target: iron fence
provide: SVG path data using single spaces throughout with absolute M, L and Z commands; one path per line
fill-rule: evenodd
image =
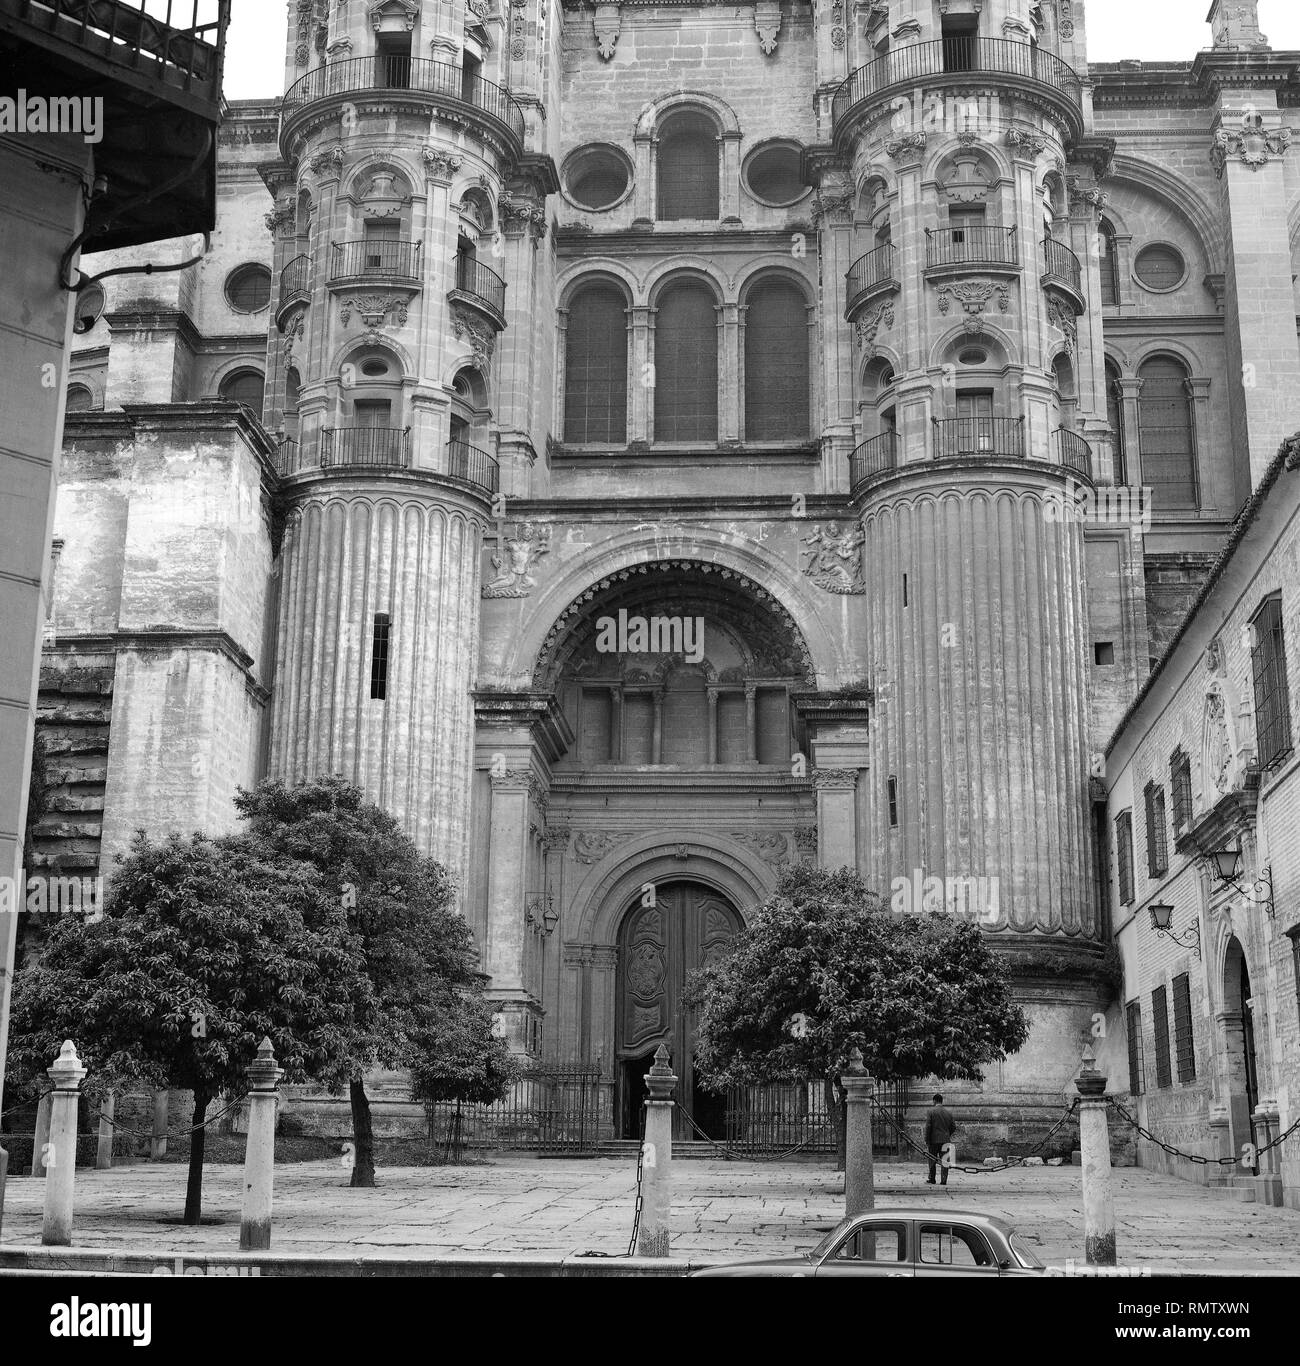
M 464 442 L 454 440 L 448 443 L 448 473 L 475 484 L 491 493 L 497 493 L 499 486 L 499 463 L 490 453 Z
M 850 455 L 850 479 L 851 491 L 856 492 L 859 485 L 877 475 L 894 469 L 897 465 L 897 434 L 891 431 L 887 431 L 858 445 Z
M 1013 267 L 1018 265 L 1017 228 L 977 224 L 939 230 L 926 229 L 926 268 L 960 265 L 999 265 Z
M 1023 418 L 963 417 L 950 419 L 934 419 L 935 439 L 935 459 L 978 457 L 990 458 L 1001 457 L 1024 458 Z
M 410 458 L 410 429 L 379 427 L 324 428 L 321 433 L 320 454 L 320 466 L 324 468 L 347 465 L 381 468 L 407 468 Z
M 1087 478 L 1092 479 L 1092 450 L 1087 440 L 1074 432 L 1063 427 L 1056 430 L 1055 437 L 1056 450 L 1059 463 L 1082 474 Z
M 884 244 L 854 261 L 846 275 L 847 288 L 846 303 L 846 313 L 850 313 L 859 298 L 879 288 L 897 285 L 896 250 L 891 244 Z
M 355 277 L 378 276 L 413 279 L 418 277 L 420 242 L 390 238 L 373 238 L 333 244 L 333 256 L 331 266 L 331 279 L 336 280 Z
M 499 315 L 504 316 L 506 285 L 501 276 L 472 256 L 458 254 L 456 258 L 455 289 L 483 302 Z
M 311 287 L 311 258 L 305 254 L 300 254 L 289 262 L 281 272 L 279 303 L 282 308 L 297 299 L 304 299 L 309 296 Z
M 1082 270 L 1080 260 L 1071 248 L 1049 236 L 1043 240 L 1044 262 L 1043 281 L 1058 281 L 1066 285 L 1076 294 L 1082 295 Z

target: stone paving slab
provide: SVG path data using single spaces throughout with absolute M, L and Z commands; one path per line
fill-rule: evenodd
M 635 1196 L 635 1170 L 623 1159 L 569 1160 L 510 1154 L 483 1166 L 380 1169 L 375 1190 L 350 1190 L 347 1172 L 331 1161 L 281 1166 L 276 1173 L 273 1250 L 279 1254 L 348 1256 L 450 1253 L 539 1254 L 560 1257 L 588 1250 L 621 1256 L 628 1250 Z M 1120 1263 L 1206 1273 L 1300 1274 L 1300 1212 L 1235 1201 L 1189 1183 L 1134 1167 L 1113 1171 Z M 829 1169 L 805 1163 L 705 1160 L 674 1163 L 674 1255 L 719 1261 L 805 1250 L 843 1214 L 842 1184 Z M 204 1217 L 222 1222 L 193 1229 L 174 1223 L 183 1206 L 186 1169 L 182 1164 L 140 1164 L 110 1171 L 78 1171 L 74 1247 L 157 1252 L 161 1259 L 188 1253 L 228 1254 L 237 1250 L 242 1168 L 211 1165 L 204 1174 Z M 922 1165 L 882 1164 L 876 1168 L 877 1205 L 917 1205 L 937 1211 L 967 1209 L 1002 1215 L 1021 1228 L 1049 1266 L 1082 1261 L 1082 1216 L 1078 1168 L 1017 1168 L 975 1175 L 953 1174 L 948 1188 L 927 1186 Z M 43 1184 L 25 1177 L 8 1182 L 2 1251 L 40 1244 Z

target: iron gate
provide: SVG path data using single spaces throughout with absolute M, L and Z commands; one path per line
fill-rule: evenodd
M 797 1148 L 808 1152 L 830 1152 L 836 1148 L 836 1136 L 824 1080 L 810 1082 L 730 1088 L 728 1093 L 726 1115 L 726 1142 L 729 1147 L 756 1153 L 773 1153 Z M 900 1129 L 904 1126 L 907 1106 L 907 1081 L 878 1081 L 875 1092 L 880 1105 Z M 901 1155 L 903 1145 L 898 1132 L 877 1109 L 872 1112 L 873 1151 L 882 1155 Z

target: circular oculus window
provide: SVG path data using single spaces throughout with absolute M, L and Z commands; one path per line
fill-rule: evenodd
M 1155 244 L 1143 248 L 1137 255 L 1134 262 L 1134 276 L 1146 289 L 1157 292 L 1168 292 L 1180 287 L 1187 274 L 1186 264 L 1179 250 L 1167 244 Z
M 957 357 L 961 365 L 978 366 L 986 364 L 988 360 L 988 353 L 980 347 L 971 347 L 962 350 Z
M 612 145 L 596 144 L 576 150 L 566 161 L 563 179 L 567 197 L 578 207 L 592 211 L 605 211 L 615 206 L 628 194 L 631 183 L 631 167 L 625 155 Z
M 747 158 L 744 168 L 744 180 L 747 191 L 757 201 L 768 206 L 779 207 L 790 205 L 804 196 L 808 188 L 802 183 L 800 149 L 796 146 L 785 144 L 770 144 L 757 149 Z
M 251 264 L 240 267 L 231 273 L 226 282 L 226 296 L 232 308 L 238 312 L 251 313 L 260 311 L 268 306 L 271 295 L 272 278 L 270 270 L 262 265 Z

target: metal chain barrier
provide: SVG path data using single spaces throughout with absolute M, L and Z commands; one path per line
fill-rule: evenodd
M 155 1135 L 152 1130 L 142 1131 L 128 1127 L 100 1113 L 93 1116 L 97 1122 L 107 1122 L 116 1132 L 142 1139 L 151 1140 L 157 1137 L 165 1137 L 169 1139 L 177 1139 L 188 1136 L 215 1123 L 226 1115 L 238 1109 L 244 1102 L 245 1097 L 241 1097 L 214 1115 L 204 1120 L 202 1124 L 178 1131 L 169 1130 L 165 1135 Z M 44 1097 L 54 1093 L 53 1089 L 42 1093 L 37 1097 L 11 1109 L 0 1116 L 0 1120 L 39 1104 Z
M 948 1170 L 971 1174 L 992 1173 L 1023 1165 L 1056 1134 L 1073 1115 L 1079 1104 L 1079 1098 L 1075 1097 L 1061 1117 L 1044 1136 L 1028 1153 L 994 1165 L 969 1166 L 965 1165 L 949 1165 Z M 871 1096 L 872 1103 L 904 1142 L 927 1161 L 931 1160 L 929 1151 L 911 1138 L 876 1097 Z
M 13 1115 L 37 1105 L 48 1095 L 53 1094 L 53 1087 L 52 1089 L 42 1092 L 31 1100 L 22 1103 L 0 1114 L 0 1122 Z
M 636 1193 L 632 1233 L 627 1254 L 631 1258 L 635 1253 L 641 1220 L 643 1203 L 642 1190 L 644 1171 L 645 1137 L 647 1110 L 643 1102 L 641 1114 L 641 1131 L 637 1156 Z
M 1214 1165 L 1235 1167 L 1240 1160 L 1237 1156 L 1213 1158 L 1186 1152 L 1158 1138 L 1147 1129 L 1117 1100 L 1106 1096 L 1107 1104 L 1113 1109 L 1137 1131 L 1138 1135 L 1162 1149 L 1166 1154 L 1187 1160 L 1197 1165 Z M 1289 1129 L 1262 1147 L 1254 1148 L 1256 1157 L 1283 1143 L 1300 1129 L 1300 1118 Z
M 679 1102 L 674 1100 L 674 1104 L 700 1139 L 706 1142 L 727 1160 L 778 1161 L 802 1151 L 812 1140 L 807 1138 L 791 1148 L 770 1154 L 738 1153 L 725 1144 L 721 1144 L 704 1132 L 691 1115 Z

